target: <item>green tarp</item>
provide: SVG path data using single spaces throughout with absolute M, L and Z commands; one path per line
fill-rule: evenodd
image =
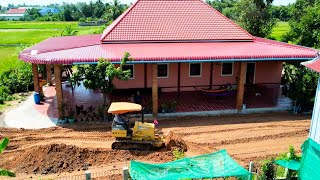
M 298 172 L 299 179 L 304 180 L 316 180 L 320 179 L 320 145 L 311 139 L 309 137 L 309 139 L 305 141 L 301 148 L 302 150 L 302 155 L 301 166 Z
M 229 177 L 233 177 L 248 178 L 251 174 L 230 157 L 224 149 L 215 153 L 192 157 L 161 164 L 152 164 L 135 161 L 131 161 L 130 166 L 130 175 L 132 179 L 137 180 L 147 180 L 168 179 L 172 180 L 176 179 L 191 178 L 208 178 Z
M 300 180 L 316 180 L 320 179 L 320 145 L 311 139 L 309 137 L 309 139 L 305 141 L 303 145 L 301 147 L 302 151 L 302 155 L 301 162 L 290 160 L 291 161 L 281 160 L 276 161 L 277 164 L 292 170 L 298 170 L 298 176 Z
M 293 170 L 299 170 L 299 169 L 301 165 L 302 164 L 298 161 L 292 160 L 277 160 L 276 163 L 277 164 L 286 168 Z

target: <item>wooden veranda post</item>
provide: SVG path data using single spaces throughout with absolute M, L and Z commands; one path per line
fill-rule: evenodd
M 56 94 L 58 106 L 58 112 L 60 118 L 62 116 L 62 112 L 63 96 L 62 90 L 61 75 L 61 65 L 59 65 L 55 64 L 54 67 L 55 80 Z
M 38 65 L 36 64 L 32 64 L 33 79 L 34 83 L 34 91 L 39 93 L 40 91 L 38 72 Z
M 52 77 L 51 66 L 52 65 L 48 64 L 46 66 L 47 80 L 47 82 L 51 87 L 52 83 Z
M 156 116 L 158 115 L 158 69 L 157 64 L 152 64 L 152 99 L 153 115 Z
M 240 111 L 241 111 L 243 107 L 244 90 L 245 78 L 245 74 L 246 62 L 241 62 L 239 68 L 239 74 L 238 83 L 237 92 L 236 109 Z

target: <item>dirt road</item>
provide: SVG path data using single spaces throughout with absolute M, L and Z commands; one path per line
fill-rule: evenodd
M 39 177 L 58 177 L 71 176 L 83 174 L 83 170 L 87 167 L 94 172 L 98 173 L 102 171 L 113 174 L 119 174 L 123 166 L 133 159 L 145 161 L 160 162 L 164 162 L 173 160 L 172 154 L 164 150 L 153 152 L 119 151 L 114 151 L 110 149 L 113 139 L 110 133 L 110 124 L 77 124 L 69 126 L 37 130 L 4 129 L 0 129 L 0 132 L 11 139 L 10 144 L 7 149 L 0 157 L 0 167 L 10 169 L 18 173 L 20 178 Z M 166 133 L 170 130 L 175 132 L 187 142 L 189 150 L 185 155 L 190 156 L 213 152 L 225 148 L 231 156 L 237 160 L 241 165 L 246 166 L 250 160 L 257 162 L 268 157 L 276 155 L 287 150 L 290 144 L 299 149 L 300 146 L 307 137 L 310 124 L 310 116 L 299 115 L 286 113 L 273 113 L 271 114 L 239 115 L 235 116 L 203 117 L 184 117 L 173 119 L 167 119 L 159 121 L 159 129 Z M 107 176 L 107 179 L 116 179 L 120 177 L 118 176 Z

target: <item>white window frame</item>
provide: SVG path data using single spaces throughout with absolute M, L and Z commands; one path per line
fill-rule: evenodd
M 221 65 L 221 76 L 233 76 L 234 72 L 234 62 L 222 62 Z M 223 64 L 225 63 L 232 63 L 232 72 L 233 73 L 229 74 L 224 75 L 223 72 Z
M 169 63 L 159 63 L 161 64 L 157 64 L 157 69 L 158 67 L 158 65 L 167 65 L 167 76 L 162 77 L 158 77 L 158 73 L 157 72 L 157 77 L 158 79 L 167 78 L 169 77 L 169 73 L 170 71 L 169 70 L 170 66 L 169 68 Z M 157 70 L 158 72 L 158 69 Z
M 132 78 L 128 78 L 131 80 L 131 79 L 135 79 L 135 65 L 133 64 L 126 64 L 123 66 L 132 66 L 133 67 L 132 70 L 133 68 L 132 76 L 133 74 Z
M 200 61 L 199 63 L 195 62 L 193 63 L 189 63 L 189 77 L 202 77 L 202 64 Z M 200 75 L 191 75 L 191 64 L 200 64 Z

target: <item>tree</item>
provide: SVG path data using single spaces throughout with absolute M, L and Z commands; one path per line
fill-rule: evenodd
M 0 155 L 3 151 L 7 146 L 9 142 L 9 139 L 5 137 L 1 142 L 0 140 Z M 15 173 L 12 172 L 7 170 L 1 169 L 0 170 L 0 176 L 5 176 L 14 177 L 16 176 Z M 0 138 L 1 140 L 1 135 Z
M 94 10 L 92 2 L 91 1 L 89 5 L 85 3 L 83 5 L 81 8 L 81 13 L 82 13 L 84 17 L 93 17 L 93 12 Z
M 291 41 L 295 44 L 297 44 L 310 47 L 319 48 L 320 48 L 320 0 L 297 0 L 293 5 L 291 12 L 292 20 L 288 21 L 291 27 L 291 29 L 288 34 L 287 33 L 283 39 L 283 40 L 287 42 Z
M 30 8 L 32 9 L 27 9 L 28 16 L 32 19 L 30 20 L 34 20 L 42 16 L 41 15 L 39 12 L 39 9 L 35 8 Z
M 110 103 L 110 94 L 111 94 L 115 87 L 113 83 L 113 78 L 117 78 L 121 80 L 127 80 L 129 79 L 131 74 L 130 70 L 123 70 L 122 68 L 128 61 L 132 61 L 133 59 L 131 58 L 129 53 L 125 53 L 123 59 L 122 57 L 120 65 L 121 66 L 117 67 L 109 61 L 104 59 L 100 59 L 97 65 L 90 65 L 82 67 L 78 67 L 78 71 L 75 73 L 77 77 L 83 77 L 83 82 L 84 86 L 88 89 L 100 89 L 101 93 L 103 93 L 103 102 L 105 107 L 107 107 Z
M 98 0 L 94 5 L 94 11 L 93 13 L 94 17 L 99 18 L 101 18 L 106 9 L 106 6 L 100 1 L 102 0 Z
M 319 77 L 318 73 L 313 72 L 302 66 L 298 64 L 294 65 L 290 64 L 285 64 L 284 67 L 284 75 L 282 78 L 282 82 L 288 85 L 289 85 L 288 96 L 291 99 L 296 102 L 296 107 L 299 107 L 300 111 L 302 112 L 310 110 L 313 108 L 314 100 L 314 96 L 316 92 L 317 85 L 317 81 Z
M 265 37 L 271 34 L 272 30 L 276 23 L 276 22 L 272 15 L 271 10 L 271 4 L 273 0 L 240 0 L 236 6 L 237 10 L 240 14 L 239 13 L 239 17 L 237 20 L 241 26 L 245 29 L 250 33 L 255 36 L 261 37 Z
M 63 14 L 64 20 L 67 21 L 73 21 L 74 20 L 72 16 L 71 15 L 71 10 L 69 5 L 67 5 L 64 9 Z
M 104 18 L 105 19 L 109 21 L 112 20 L 114 20 L 120 16 L 128 7 L 126 5 L 122 4 L 117 0 L 113 0 L 113 3 L 107 6 L 107 10 L 104 14 L 103 16 Z
M 237 0 L 208 0 L 207 3 L 214 8 L 229 18 L 235 20 L 237 16 L 237 12 L 235 8 L 235 4 L 237 3 Z

